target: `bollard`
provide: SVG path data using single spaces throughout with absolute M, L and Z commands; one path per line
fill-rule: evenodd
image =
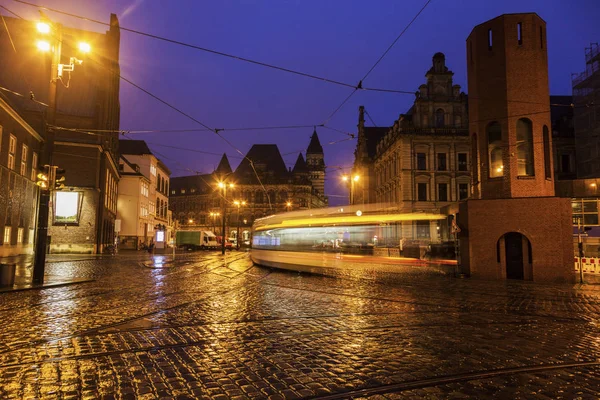
M 4 264 L 0 264 L 0 286 L 14 286 L 16 268 L 16 264 L 6 264 L 2 263 Z

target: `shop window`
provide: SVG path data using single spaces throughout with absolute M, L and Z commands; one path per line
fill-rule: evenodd
M 430 237 L 430 222 L 426 220 L 424 221 L 416 221 L 416 225 L 417 231 L 416 233 L 417 239 L 429 239 Z

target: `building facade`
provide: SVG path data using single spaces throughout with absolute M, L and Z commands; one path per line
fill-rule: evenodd
M 572 211 L 571 199 L 555 197 L 553 167 L 546 33 L 546 23 L 535 13 L 505 14 L 476 26 L 467 39 L 468 86 L 471 97 L 469 101 L 469 133 L 471 138 L 473 194 L 471 198 L 459 204 L 458 220 L 462 272 L 475 277 L 490 279 L 517 279 L 552 282 L 573 282 Z
M 113 14 L 110 19 L 110 27 L 104 34 L 70 28 L 49 21 L 50 33 L 45 36 L 36 32 L 36 22 L 5 17 L 5 28 L 10 34 L 0 34 L 0 54 L 4 63 L 0 73 L 0 85 L 25 96 L 10 98 L 22 118 L 45 138 L 54 137 L 51 159 L 43 161 L 40 155 L 40 165 L 48 163 L 66 170 L 66 190 L 53 193 L 48 226 L 50 252 L 73 252 L 92 253 L 101 252 L 106 245 L 114 244 L 118 171 L 119 85 L 119 57 L 120 33 L 117 17 Z M 45 53 L 38 50 L 35 43 L 40 39 L 49 40 L 51 52 Z M 74 67 L 72 72 L 64 72 L 62 77 L 56 77 L 56 63 Z M 83 54 L 77 49 L 81 40 L 91 45 L 90 54 Z
M 36 181 L 42 138 L 17 112 L 11 105 L 6 97 L 0 92 L 0 221 L 2 221 L 0 255 L 2 257 L 23 254 L 32 254 L 35 237 L 38 199 L 38 188 Z
M 119 182 L 118 217 L 121 221 L 121 229 L 119 233 L 121 248 L 134 249 L 139 249 L 144 245 L 154 244 L 156 249 L 163 249 L 167 247 L 172 235 L 173 228 L 168 214 L 169 206 L 169 199 L 168 192 L 170 184 L 170 170 L 151 151 L 143 140 L 119 140 L 119 149 L 121 154 L 119 168 L 123 182 Z
M 577 172 L 578 178 L 595 178 L 600 177 L 600 46 L 594 42 L 585 52 L 586 70 L 578 74 L 573 74 L 572 80 L 574 111 L 574 124 L 576 141 L 577 161 Z
M 311 138 L 307 151 L 308 164 L 300 152 L 293 168 L 287 168 L 277 146 L 273 144 L 254 144 L 234 172 L 225 154 L 214 173 L 173 178 L 170 192 L 171 210 L 180 230 L 211 230 L 218 236 L 223 236 L 237 241 L 238 227 L 240 232 L 240 245 L 249 244 L 251 227 L 255 219 L 282 212 L 323 207 L 327 206 L 327 198 L 323 192 L 325 176 L 325 166 L 322 148 L 315 130 Z M 225 188 L 218 187 L 220 182 L 225 184 Z M 223 232 L 223 220 L 225 216 L 225 232 Z

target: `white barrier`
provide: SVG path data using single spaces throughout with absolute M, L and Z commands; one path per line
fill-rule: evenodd
M 600 258 L 590 257 L 582 257 L 581 260 L 584 274 L 585 273 L 597 274 L 600 275 Z M 580 265 L 579 263 L 580 259 L 579 257 L 574 257 L 574 270 L 579 272 Z

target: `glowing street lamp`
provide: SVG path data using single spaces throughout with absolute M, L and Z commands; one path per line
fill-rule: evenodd
M 51 47 L 50 43 L 44 40 L 38 40 L 36 43 L 36 47 L 41 51 L 46 52 L 50 51 Z
M 80 42 L 79 45 L 79 50 L 83 53 L 88 53 L 91 51 L 91 47 L 88 43 L 82 42 Z
M 241 206 L 245 206 L 247 204 L 246 201 L 241 201 L 237 200 L 232 203 L 236 205 L 238 210 L 237 215 L 237 223 L 236 244 L 236 250 L 239 250 L 240 244 L 240 210 Z
M 42 21 L 39 21 L 36 25 L 37 30 L 39 33 L 46 34 L 50 33 L 51 29 L 50 24 L 47 23 Z
M 350 182 L 350 184 L 349 203 L 352 204 L 354 203 L 354 187 L 356 181 L 357 183 L 360 179 L 360 175 L 347 176 L 349 175 L 343 175 L 341 179 L 345 182 Z

